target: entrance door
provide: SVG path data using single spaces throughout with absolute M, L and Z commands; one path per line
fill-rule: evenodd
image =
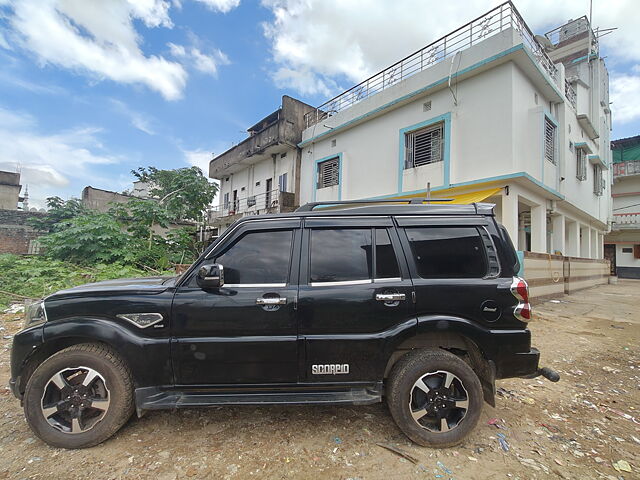
M 202 265 L 221 264 L 224 268 L 224 285 L 218 289 L 206 290 L 199 289 L 194 275 L 178 288 L 174 298 L 172 314 L 172 351 L 175 374 L 179 385 L 206 386 L 237 384 L 295 383 L 298 379 L 297 336 L 295 303 L 297 296 L 297 277 L 300 239 L 299 218 L 290 220 L 252 221 L 243 223 L 232 236 L 214 249 Z
M 271 178 L 270 178 L 266 180 L 266 187 L 265 208 L 268 208 L 267 209 L 271 208 L 272 192 L 272 183 L 273 183 Z
M 616 274 L 616 244 L 604 244 L 604 258 L 610 261 L 610 275 L 615 276 Z

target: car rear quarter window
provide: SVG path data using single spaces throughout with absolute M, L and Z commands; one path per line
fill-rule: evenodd
M 310 260 L 310 283 L 331 282 L 343 282 L 363 280 L 368 280 L 372 278 L 372 241 L 370 228 L 343 228 L 339 229 L 311 229 Z
M 415 227 L 405 229 L 419 276 L 423 278 L 483 278 L 487 272 L 487 261 L 483 243 L 477 228 L 473 227 Z
M 288 282 L 293 231 L 289 230 L 280 230 L 276 231 L 261 231 L 248 233 L 242 237 L 221 255 L 216 258 L 216 263 L 222 264 L 224 268 L 225 284 L 284 284 Z

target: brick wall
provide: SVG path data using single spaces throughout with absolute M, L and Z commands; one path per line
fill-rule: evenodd
M 34 217 L 40 217 L 47 214 L 40 212 L 30 212 L 15 210 L 8 210 L 0 209 L 0 253 L 4 253 L 25 254 L 29 253 L 29 246 L 30 242 L 40 236 L 41 232 L 37 232 L 28 224 L 28 219 Z

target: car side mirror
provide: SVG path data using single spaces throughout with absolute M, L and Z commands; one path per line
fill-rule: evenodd
M 198 270 L 197 277 L 197 283 L 200 288 L 205 289 L 214 289 L 222 287 L 224 284 L 224 267 L 220 264 L 214 264 L 212 265 L 207 265 L 203 266 Z

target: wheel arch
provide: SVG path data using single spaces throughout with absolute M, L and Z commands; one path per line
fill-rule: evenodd
M 491 360 L 487 359 L 482 346 L 481 340 L 485 333 L 481 328 L 477 327 L 467 320 L 450 317 L 436 316 L 419 319 L 416 334 L 404 340 L 397 345 L 387 361 L 384 374 L 385 379 L 389 376 L 394 365 L 404 356 L 418 349 L 440 349 L 448 351 L 458 356 L 468 363 L 478 376 L 482 384 L 485 401 L 495 407 L 495 365 Z
M 83 318 L 74 318 L 65 320 L 57 320 L 45 324 L 42 343 L 25 359 L 17 388 L 20 394 L 23 394 L 28 380 L 38 366 L 49 357 L 62 350 L 71 346 L 81 344 L 97 344 L 106 346 L 120 356 L 130 369 L 135 387 L 140 387 L 173 383 L 173 375 L 170 359 L 169 338 L 157 339 L 138 336 L 132 331 L 116 322 L 103 319 Z

